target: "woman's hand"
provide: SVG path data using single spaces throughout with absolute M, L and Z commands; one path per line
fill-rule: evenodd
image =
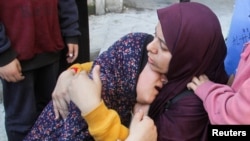
M 55 115 L 56 120 L 57 119 L 61 116 L 64 120 L 67 117 L 68 113 L 68 105 L 70 101 L 70 98 L 68 92 L 68 86 L 73 78 L 75 73 L 74 70 L 70 69 L 68 69 L 61 73 L 57 81 L 57 83 L 54 90 L 52 94 L 52 98 Z
M 141 111 L 136 112 L 131 122 L 131 124 L 129 130 L 129 135 L 126 140 L 127 141 L 156 141 L 157 139 L 157 130 L 153 120 L 149 117 L 144 115 L 143 111 L 139 110 Z
M 83 115 L 84 115 L 92 111 L 93 110 L 100 104 L 101 100 L 101 92 L 102 84 L 100 78 L 100 67 L 99 65 L 95 65 L 92 72 L 93 74 L 93 80 L 90 78 L 89 77 L 86 71 L 83 71 L 77 74 L 76 74 L 71 83 L 68 90 L 69 92 L 70 98 L 75 105 L 80 109 Z

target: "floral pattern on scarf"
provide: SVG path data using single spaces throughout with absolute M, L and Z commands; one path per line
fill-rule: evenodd
M 102 93 L 102 97 L 107 107 L 111 108 L 116 110 L 120 116 L 121 120 L 124 125 L 128 126 L 130 121 L 130 113 L 134 104 L 136 99 L 136 95 L 135 90 L 138 76 L 140 72 L 141 68 L 143 53 L 148 42 L 149 36 L 151 40 L 152 39 L 151 35 L 144 33 L 129 33 L 117 41 L 106 51 L 99 55 L 94 62 L 94 65 L 98 63 L 101 67 Z M 25 141 L 43 140 L 44 141 L 90 141 L 94 140 L 91 136 L 88 131 L 88 127 L 85 121 L 81 116 L 80 110 L 72 103 L 70 103 L 69 108 L 69 114 L 66 120 L 61 119 L 55 120 L 52 101 L 45 108 L 34 125 L 30 132 L 24 140 Z

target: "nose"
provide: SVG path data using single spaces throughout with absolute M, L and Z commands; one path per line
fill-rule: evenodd
M 160 89 L 163 87 L 164 83 L 162 79 L 160 79 L 156 82 L 156 86 Z
M 147 46 L 147 51 L 155 54 L 156 52 L 157 54 L 157 39 L 155 38 L 154 37 L 153 41 L 150 42 Z
M 168 80 L 165 74 L 164 73 L 161 77 L 161 81 L 163 85 L 167 83 L 168 81 Z

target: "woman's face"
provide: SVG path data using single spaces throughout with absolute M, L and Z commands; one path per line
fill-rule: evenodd
M 148 55 L 148 63 L 149 63 L 152 70 L 160 73 L 165 74 L 168 72 L 169 66 L 170 61 L 172 57 L 172 55 L 169 50 L 164 39 L 163 33 L 162 30 L 160 23 L 158 23 L 156 27 L 156 31 L 154 40 L 150 43 L 149 43 L 147 47 Z
M 162 30 L 160 23 L 158 23 L 156 27 L 156 32 L 154 40 L 150 43 L 149 43 L 147 47 L 148 55 L 148 62 L 143 70 L 140 75 L 138 81 L 136 91 L 137 89 L 137 102 L 143 104 L 151 104 L 159 92 L 159 88 L 160 90 L 163 86 L 163 83 L 166 83 L 167 79 L 165 75 L 168 71 L 169 64 L 172 57 L 172 56 L 166 45 L 163 35 Z
M 158 23 L 156 27 L 156 31 L 154 40 L 150 43 L 149 43 L 147 47 L 148 53 L 148 62 L 145 67 L 141 73 L 139 77 L 138 82 L 136 87 L 137 97 L 136 99 L 138 103 L 145 104 L 151 104 L 159 92 L 159 88 L 160 90 L 163 86 L 163 83 L 166 83 L 167 79 L 166 80 L 165 75 L 168 71 L 169 64 L 172 57 L 172 55 L 168 49 L 164 39 L 160 23 Z
M 136 99 L 138 103 L 143 104 L 151 104 L 159 92 L 159 90 L 163 87 L 163 83 L 164 83 L 167 81 L 164 74 L 161 74 L 152 70 L 150 67 L 149 63 L 148 62 L 140 74 L 138 80 L 136 90 L 137 94 L 137 98 Z

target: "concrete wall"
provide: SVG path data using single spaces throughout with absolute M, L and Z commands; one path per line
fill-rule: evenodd
M 179 2 L 179 0 L 124 0 L 124 2 L 123 2 L 126 7 L 130 7 L 138 9 L 148 9 L 152 10 L 165 6 L 163 5 L 168 5 L 173 3 L 175 2 Z
M 93 14 L 92 12 L 91 14 L 102 15 L 106 13 L 112 12 L 119 13 L 123 11 L 123 0 L 88 0 L 88 6 L 94 9 L 95 9 Z
M 123 0 L 105 0 L 105 5 L 106 3 L 105 10 L 107 12 L 122 12 L 123 8 Z

